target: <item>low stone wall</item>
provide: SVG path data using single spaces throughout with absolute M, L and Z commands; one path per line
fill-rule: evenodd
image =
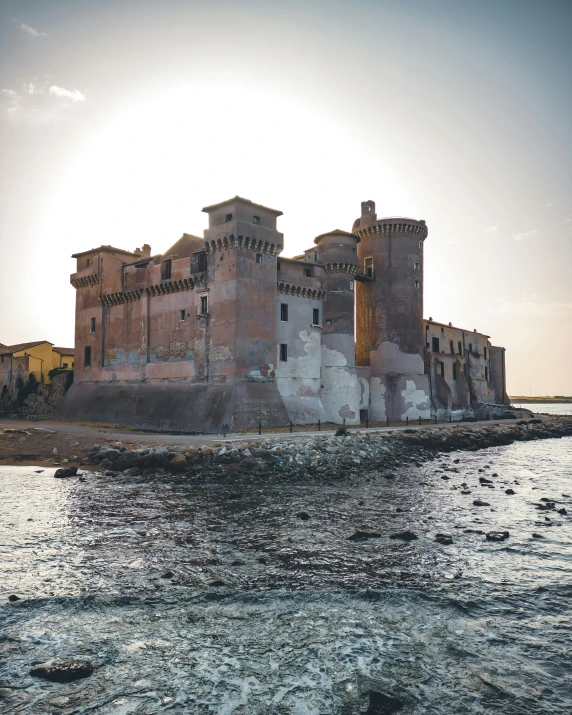
M 29 394 L 25 400 L 20 404 L 17 399 L 4 402 L 0 400 L 0 416 L 5 417 L 52 417 L 55 410 L 62 401 L 65 393 L 65 385 L 68 373 L 64 372 L 59 374 L 54 375 L 52 383 L 38 385 L 36 392 Z

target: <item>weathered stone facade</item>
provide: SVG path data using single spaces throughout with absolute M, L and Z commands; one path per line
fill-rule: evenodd
M 428 234 L 425 222 L 401 218 L 377 220 L 374 202 L 365 202 L 351 233 L 339 230 L 317 236 L 314 247 L 294 258 L 281 258 L 284 240 L 276 225 L 279 212 L 238 197 L 204 209 L 210 219 L 203 239 L 186 234 L 163 255 L 152 256 L 148 245 L 131 252 L 104 246 L 74 255 L 79 265 L 70 280 L 77 290 L 75 381 L 59 409 L 60 417 L 118 422 L 150 428 L 192 431 L 219 431 L 224 424 L 235 431 L 261 422 L 266 426 L 323 422 L 358 424 L 368 416 L 371 421 L 425 419 L 435 415 L 472 413 L 478 403 L 501 403 L 506 395 L 503 348 L 492 348 L 484 335 L 470 333 L 452 378 L 452 357 L 434 354 L 428 337 L 436 324 L 423 321 L 423 243 Z M 480 358 L 486 341 L 486 367 Z

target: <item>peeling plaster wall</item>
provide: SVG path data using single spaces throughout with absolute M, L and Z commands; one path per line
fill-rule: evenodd
M 394 373 L 403 374 L 424 374 L 424 369 L 423 358 L 418 354 L 405 353 L 401 351 L 399 345 L 396 343 L 386 341 L 381 343 L 377 349 L 370 352 L 370 363 L 372 374 Z
M 391 421 L 400 421 L 422 419 L 431 419 L 431 407 L 428 375 L 421 375 L 385 374 L 371 377 L 370 384 L 371 403 L 370 410 L 370 420 L 375 421 L 383 421 L 387 418 Z

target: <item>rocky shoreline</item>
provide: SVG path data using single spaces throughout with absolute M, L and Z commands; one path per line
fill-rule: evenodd
M 89 463 L 97 465 L 111 476 L 120 474 L 152 476 L 172 473 L 181 474 L 200 481 L 215 480 L 220 481 L 231 480 L 246 474 L 263 479 L 295 480 L 312 478 L 341 479 L 360 475 L 366 471 L 377 470 L 388 478 L 392 477 L 392 470 L 409 465 L 419 466 L 438 455 L 456 450 L 472 451 L 524 441 L 572 436 L 572 417 L 559 417 L 506 424 L 472 425 L 459 424 L 452 427 L 381 432 L 353 431 L 341 436 L 311 436 L 290 441 L 277 437 L 245 440 L 241 443 L 220 441 L 207 445 L 182 448 L 159 446 L 126 447 L 121 441 L 94 445 L 87 457 Z

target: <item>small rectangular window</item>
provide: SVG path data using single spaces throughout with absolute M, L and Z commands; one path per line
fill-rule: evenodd
M 463 354 L 462 343 L 460 340 L 458 343 L 458 354 L 461 355 Z
M 354 286 L 354 282 L 352 281 L 350 281 L 349 287 L 353 292 Z
M 368 257 L 364 259 L 364 272 L 366 276 L 372 278 L 374 277 L 373 258 L 374 257 Z
M 432 337 L 432 351 L 436 353 L 440 353 L 440 341 L 439 337 Z
M 205 272 L 207 269 L 207 255 L 204 253 L 198 255 L 197 267 L 199 272 Z
M 232 220 L 232 213 L 228 214 L 226 214 L 225 218 L 225 222 L 231 222 Z
M 84 366 L 90 366 L 91 364 L 91 346 L 85 346 L 84 351 Z
M 326 325 L 327 327 L 331 327 L 332 325 L 332 321 L 331 319 L 327 319 L 326 321 Z
M 486 346 L 483 350 L 484 359 L 486 360 L 487 358 L 487 351 Z
M 277 270 L 280 271 L 281 269 L 281 265 L 280 260 L 277 260 Z
M 256 255 L 256 263 L 258 264 L 262 264 L 262 254 L 258 253 Z
M 200 301 L 200 314 L 203 315 L 207 315 L 208 311 L 208 297 L 206 296 L 201 296 Z
M 68 368 L 68 364 L 67 362 L 63 362 L 63 366 L 64 368 Z
M 485 378 L 488 382 L 488 367 L 485 367 Z
M 313 324 L 317 326 L 320 325 L 320 310 L 314 307 L 313 312 Z
M 171 278 L 171 265 L 172 263 L 170 259 L 163 261 L 161 265 L 161 280 L 167 280 Z
M 280 361 L 285 362 L 287 361 L 287 344 L 280 344 Z
M 303 271 L 305 277 L 312 277 L 312 271 L 311 267 L 304 267 Z
M 420 285 L 420 281 L 419 280 L 415 280 L 414 285 L 415 283 L 415 288 L 418 289 L 419 289 Z
M 457 378 L 457 364 L 455 361 L 453 364 L 453 379 L 456 380 Z
M 186 313 L 184 309 L 180 310 L 179 311 L 179 319 L 180 321 L 184 321 L 186 316 Z
M 260 225 L 261 221 L 259 216 L 253 216 L 253 225 Z
M 316 253 L 314 253 L 314 262 L 317 263 L 318 261 L 318 254 Z
M 90 331 L 91 333 L 95 333 L 96 331 L 96 318 L 94 317 L 93 316 L 90 320 Z
M 86 260 L 86 267 L 90 267 L 91 260 L 88 257 Z
M 414 262 L 414 270 L 419 270 L 419 262 Z
M 282 322 L 288 322 L 288 304 L 284 303 L 281 303 L 281 311 L 280 313 Z
M 450 350 L 451 354 L 454 354 L 454 343 L 451 339 L 450 341 Z
M 444 377 L 445 375 L 445 366 L 443 362 L 440 362 L 440 371 L 441 377 L 445 378 Z
M 473 347 L 471 342 L 470 344 L 469 342 L 469 353 L 473 354 L 472 353 Z

